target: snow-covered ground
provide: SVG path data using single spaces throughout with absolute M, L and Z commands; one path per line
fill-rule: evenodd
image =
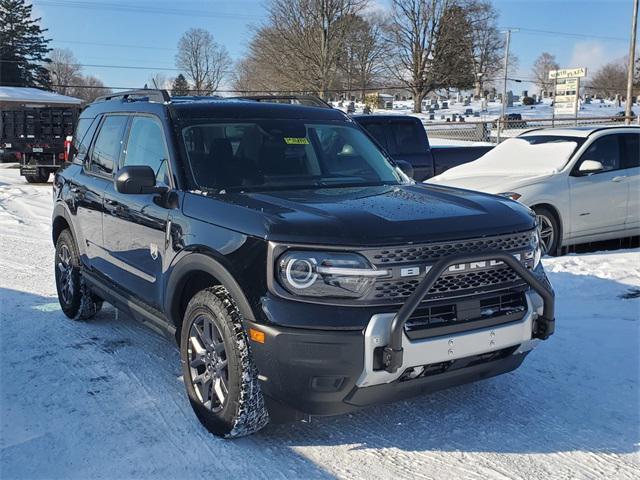
M 209 435 L 197 421 L 186 399 L 179 371 L 178 353 L 173 345 L 109 307 L 90 322 L 69 322 L 60 311 L 55 295 L 50 234 L 51 185 L 27 185 L 15 169 L 0 167 L 0 478 L 195 478 L 412 478 L 528 479 L 535 478 L 637 478 L 640 467 L 640 403 L 639 392 L 640 298 L 622 298 L 640 286 L 640 249 L 544 259 L 557 293 L 557 333 L 531 354 L 520 369 L 504 376 L 391 405 L 371 408 L 352 415 L 270 427 L 251 437 L 228 442 Z

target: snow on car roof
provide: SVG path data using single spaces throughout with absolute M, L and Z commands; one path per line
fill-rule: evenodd
M 576 137 L 586 138 L 587 137 L 596 131 L 619 128 L 628 129 L 640 129 L 638 126 L 616 125 L 611 125 L 607 126 L 582 126 L 572 127 L 546 128 L 534 129 L 523 133 L 519 136 L 536 136 L 540 135 Z
M 25 87 L 0 87 L 0 103 L 10 102 L 13 103 L 41 103 L 52 104 L 79 105 L 83 102 L 81 99 L 63 95 L 35 88 Z

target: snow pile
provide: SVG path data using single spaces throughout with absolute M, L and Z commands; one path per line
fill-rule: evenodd
M 33 478 L 210 478 L 435 478 L 501 479 L 510 478 L 636 478 L 640 464 L 639 359 L 640 298 L 633 298 L 640 287 L 640 249 L 544 259 L 557 293 L 557 333 L 530 355 L 520 369 L 500 377 L 395 404 L 367 409 L 352 415 L 317 419 L 304 423 L 270 426 L 257 435 L 230 442 L 210 436 L 199 424 L 188 403 L 180 376 L 179 356 L 175 347 L 149 330 L 107 307 L 90 322 L 71 322 L 64 317 L 56 301 L 53 277 L 53 249 L 50 236 L 51 186 L 27 185 L 17 172 L 0 167 L 0 477 L 4 479 Z

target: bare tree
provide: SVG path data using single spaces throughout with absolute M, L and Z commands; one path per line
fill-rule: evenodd
M 532 68 L 532 72 L 535 80 L 535 82 L 538 87 L 540 95 L 551 92 L 553 88 L 553 82 L 549 78 L 549 71 L 559 69 L 559 65 L 556 60 L 555 56 L 547 52 L 543 52 L 535 61 Z
M 111 90 L 105 87 L 103 82 L 99 79 L 90 75 L 85 76 L 79 75 L 75 81 L 75 87 L 68 93 L 72 96 L 82 99 L 87 102 L 91 102 L 97 98 L 111 93 Z
M 368 0 L 271 0 L 267 5 L 267 19 L 264 25 L 258 28 L 250 47 L 249 62 L 245 65 L 260 73 L 261 78 L 253 81 L 268 85 L 267 90 L 302 90 L 316 93 L 326 99 L 329 91 L 335 84 L 338 73 L 338 65 L 353 18 L 367 5 Z
M 472 65 L 474 80 L 474 94 L 481 97 L 484 93 L 485 83 L 491 83 L 503 67 L 503 61 L 505 38 L 499 31 L 497 26 L 498 14 L 491 2 L 487 0 L 464 0 L 461 4 L 465 11 L 469 22 L 470 28 L 469 32 L 471 40 L 469 46 L 471 50 Z
M 215 42 L 212 34 L 201 28 L 192 28 L 183 34 L 178 43 L 178 52 L 176 56 L 176 66 L 183 71 L 191 79 L 196 95 L 209 95 L 217 90 L 227 74 L 231 63 L 230 57 L 225 47 Z
M 422 101 L 427 94 L 438 87 L 437 75 L 433 67 L 433 62 L 437 37 L 443 16 L 451 2 L 447 0 L 393 0 L 389 42 L 393 52 L 391 56 L 390 73 L 412 93 L 414 101 L 414 113 L 421 113 Z
M 600 95 L 606 98 L 618 95 L 622 97 L 626 96 L 627 74 L 627 57 L 624 59 L 619 59 L 603 66 L 594 73 L 589 84 L 589 89 L 597 95 Z
M 76 58 L 71 50 L 67 49 L 53 49 L 50 54 L 51 61 L 48 66 L 53 86 L 53 90 L 58 93 L 64 95 L 70 95 L 74 85 L 79 84 L 81 73 L 81 68 Z
M 348 29 L 343 52 L 340 58 L 340 67 L 345 76 L 345 88 L 350 93 L 356 86 L 360 91 L 361 98 L 364 99 L 367 89 L 373 86 L 384 70 L 384 64 L 388 50 L 388 46 L 384 38 L 384 19 L 371 15 L 367 17 L 355 15 L 348 20 L 350 24 Z

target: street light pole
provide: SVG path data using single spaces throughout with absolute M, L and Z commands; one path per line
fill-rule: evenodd
M 632 111 L 633 77 L 633 73 L 635 57 L 635 52 L 637 29 L 638 5 L 640 0 L 634 0 L 631 37 L 630 43 L 628 67 L 627 78 L 627 87 L 625 111 L 626 120 L 626 124 L 630 124 Z

